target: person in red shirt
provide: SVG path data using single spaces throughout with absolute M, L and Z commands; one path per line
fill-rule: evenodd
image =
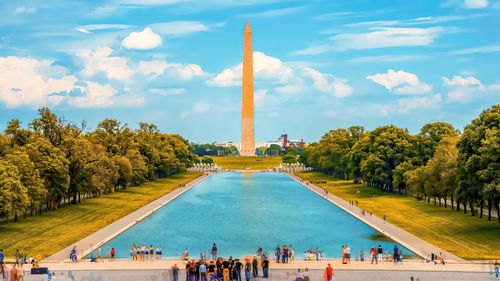
M 333 271 L 333 267 L 332 269 L 331 264 L 328 264 L 328 265 L 325 271 L 323 280 L 326 281 L 332 281 L 334 275 Z
M 110 252 L 110 257 L 111 261 L 114 261 L 115 255 L 115 250 L 113 247 Z
M 372 246 L 370 253 L 371 257 L 371 264 L 373 264 L 374 259 L 377 265 L 378 264 L 377 253 L 375 247 L 376 246 Z

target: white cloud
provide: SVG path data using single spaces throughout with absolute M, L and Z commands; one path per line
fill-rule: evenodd
M 180 36 L 198 32 L 210 31 L 213 28 L 221 26 L 225 24 L 220 23 L 209 25 L 196 21 L 174 21 L 172 22 L 156 23 L 149 26 L 151 28 L 156 32 L 161 34 L 173 36 Z
M 312 78 L 313 82 L 313 87 L 320 91 L 327 93 L 331 93 L 337 97 L 345 97 L 349 96 L 352 92 L 352 88 L 348 85 L 346 79 L 341 79 L 337 78 L 330 74 L 325 74 L 318 71 L 308 67 L 304 67 L 303 72 L 304 76 Z
M 166 95 L 178 95 L 183 94 L 187 91 L 183 88 L 151 88 L 147 91 L 151 94 L 168 96 Z
M 277 87 L 276 90 L 281 93 L 288 94 L 293 94 L 301 92 L 304 88 L 303 84 L 288 84 L 286 85 L 281 87 Z
M 439 108 L 442 100 L 441 94 L 435 94 L 424 97 L 401 98 L 397 101 L 397 105 L 396 110 L 400 113 L 406 113 L 414 109 L 424 109 Z
M 69 103 L 74 106 L 80 108 L 92 108 L 109 107 L 114 105 L 113 97 L 119 92 L 107 84 L 105 86 L 95 82 L 90 81 L 86 81 L 86 87 L 82 87 L 82 96 L 70 97 Z
M 25 105 L 35 107 L 58 104 L 64 99 L 66 94 L 75 88 L 75 83 L 77 82 L 77 78 L 71 75 L 66 75 L 66 69 L 60 66 L 54 66 L 53 61 L 47 60 L 39 60 L 12 56 L 10 57 L 0 57 L 0 100 L 6 103 L 6 107 L 17 107 Z
M 460 55 L 469 54 L 482 53 L 499 52 L 500 50 L 500 44 L 496 44 L 494 45 L 485 46 L 479 47 L 466 49 L 454 51 L 451 53 L 454 54 Z
M 285 8 L 270 10 L 265 11 L 261 12 L 246 14 L 239 15 L 240 17 L 249 18 L 273 18 L 281 16 L 289 15 L 297 12 L 303 9 L 303 7 L 291 7 L 289 8 Z
M 489 1 L 487 0 L 464 0 L 464 2 L 463 4 L 465 8 L 472 9 L 480 9 L 485 8 L 489 5 Z
M 154 79 L 161 75 L 165 73 L 170 76 L 174 77 L 181 80 L 190 80 L 197 76 L 201 76 L 205 74 L 200 66 L 196 64 L 169 63 L 165 61 L 157 60 L 151 61 L 140 61 L 136 69 L 137 73 L 146 75 L 150 76 Z
M 123 57 L 115 56 L 111 56 L 113 50 L 107 47 L 100 47 L 93 51 L 91 50 L 80 50 L 76 55 L 84 59 L 84 68 L 81 73 L 85 76 L 88 77 L 92 76 L 100 72 L 104 72 L 108 79 L 112 79 L 124 81 L 128 81 L 132 76 L 133 72 L 128 66 L 128 59 Z
M 482 86 L 480 81 L 474 77 L 472 76 L 466 77 L 458 76 L 454 76 L 451 80 L 446 77 L 442 78 L 446 86 Z
M 343 51 L 354 49 L 358 50 L 365 49 L 411 46 L 426 46 L 431 45 L 438 36 L 443 33 L 443 28 L 439 27 L 419 28 L 379 27 L 374 27 L 369 29 L 370 31 L 366 33 L 345 33 L 336 35 L 329 38 L 335 43 L 331 44 L 318 44 L 304 49 L 291 52 L 290 55 L 314 55 L 323 53 L 334 50 Z
M 283 83 L 288 82 L 294 75 L 292 68 L 283 64 L 280 59 L 268 56 L 261 52 L 253 52 L 253 60 L 254 80 L 271 80 Z M 218 75 L 207 82 L 208 85 L 214 86 L 225 87 L 241 85 L 242 73 L 243 66 L 241 62 L 240 64 L 234 67 L 225 69 Z
M 369 56 L 357 57 L 353 59 L 350 59 L 349 62 L 356 63 L 376 63 L 380 62 L 384 63 L 391 62 L 400 62 L 405 61 L 420 60 L 429 59 L 430 57 L 431 56 L 423 55 L 383 55 L 379 56 Z
M 129 49 L 138 49 L 143 50 L 148 49 L 152 49 L 162 45 L 162 40 L 160 36 L 152 31 L 149 27 L 140 32 L 131 32 L 122 42 L 122 46 Z
M 366 49 L 390 47 L 409 46 L 426 46 L 431 44 L 438 35 L 443 32 L 441 27 L 417 28 L 404 28 L 382 27 L 375 28 L 371 28 L 372 31 L 365 33 L 352 33 L 340 34 L 330 38 L 336 42 L 335 49 L 341 50 L 358 49 Z
M 368 76 L 365 78 L 383 86 L 388 90 L 392 92 L 392 89 L 396 87 L 395 92 L 397 94 L 424 94 L 428 93 L 432 91 L 432 86 L 420 82 L 418 78 L 415 74 L 405 72 L 400 70 L 396 72 L 390 68 L 387 73 L 381 73 L 373 75 Z
M 319 91 L 329 93 L 337 97 L 344 97 L 349 96 L 352 92 L 352 88 L 347 84 L 347 80 L 336 77 L 330 74 L 326 74 L 302 64 L 290 63 L 283 63 L 280 59 L 268 56 L 260 52 L 254 52 L 253 61 L 254 77 L 255 83 L 270 83 L 278 93 L 287 94 L 292 94 L 300 92 L 306 88 L 306 80 L 312 81 L 312 87 Z M 228 87 L 241 85 L 242 69 L 242 62 L 239 65 L 225 69 L 220 73 L 206 82 L 211 86 Z
M 449 89 L 447 100 L 451 102 L 466 103 L 479 99 L 483 100 L 487 95 L 491 95 L 493 100 L 498 100 L 500 93 L 500 84 L 496 84 L 484 85 L 476 78 L 472 76 L 466 77 L 459 76 L 455 76 L 451 79 L 446 78 L 448 77 L 443 77 L 444 85 L 448 87 Z
M 93 25 L 88 25 L 78 26 L 74 29 L 76 30 L 83 33 L 88 33 L 86 34 L 93 33 L 90 31 L 98 30 L 117 29 L 127 29 L 133 26 L 129 25 L 115 24 L 91 24 Z
M 36 10 L 36 8 L 32 7 L 20 6 L 22 7 L 19 7 L 14 10 L 14 14 L 18 15 L 23 13 L 28 14 L 34 13 Z

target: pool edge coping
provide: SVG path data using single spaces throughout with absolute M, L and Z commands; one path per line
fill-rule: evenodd
M 391 239 L 402 246 L 406 248 L 420 257 L 424 258 L 431 255 L 423 252 L 402 239 L 397 237 L 359 215 L 331 199 L 311 187 L 315 187 L 316 189 L 321 190 L 321 188 L 291 173 L 287 172 L 285 174 L 289 177 L 295 181 L 333 204 L 367 225 L 375 230 Z M 468 261 L 461 258 L 426 241 L 388 222 L 384 222 L 389 226 L 391 226 L 397 229 L 406 235 L 411 235 L 433 247 L 443 253 L 444 253 L 453 260 L 460 263 L 468 263 Z M 337 200 L 349 204 L 348 202 L 341 198 L 333 194 L 329 193 L 327 194 L 333 197 Z M 359 210 L 363 210 L 357 206 Z M 414 239 L 413 237 L 410 238 Z
M 133 216 L 143 212 L 144 210 L 149 209 L 150 210 L 134 219 L 130 222 L 119 228 L 111 234 L 106 236 L 88 247 L 85 247 L 77 256 L 77 260 L 84 258 L 110 241 L 163 207 L 210 176 L 212 172 L 207 172 L 198 177 L 162 196 L 158 198 L 138 209 L 126 215 L 102 228 L 101 228 L 85 237 L 73 243 L 69 246 L 43 259 L 43 262 L 68 261 L 69 259 L 65 258 L 61 259 L 60 256 L 64 256 L 68 257 L 70 252 L 74 245 L 82 244 L 92 239 L 92 236 L 100 235 L 97 233 L 101 231 L 105 232 L 107 228 L 113 228 L 113 225 L 123 224 L 126 221 L 130 221 Z M 156 206 L 151 209 L 150 208 Z

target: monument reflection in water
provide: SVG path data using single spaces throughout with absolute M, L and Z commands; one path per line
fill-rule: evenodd
M 143 242 L 146 247 L 159 245 L 163 250 L 163 257 L 180 258 L 184 249 L 188 249 L 190 257 L 198 258 L 201 249 L 208 253 L 213 242 L 217 243 L 220 257 L 243 257 L 249 255 L 254 255 L 259 244 L 270 257 L 274 258 L 273 250 L 277 244 L 293 245 L 296 258 L 304 258 L 303 252 L 312 247 L 321 249 L 325 258 L 340 258 L 342 244 L 348 244 L 351 248 L 351 257 L 355 258 L 355 253 L 364 250 L 366 259 L 371 246 L 381 244 L 385 251 L 392 251 L 394 243 L 382 241 L 373 241 L 369 237 L 377 236 L 378 232 L 288 177 L 282 173 L 220 173 L 212 175 L 165 206 L 115 238 L 103 246 L 102 251 L 104 256 L 114 246 L 118 258 L 130 258 L 129 252 L 131 245 L 135 242 L 139 247 Z M 407 249 L 400 247 L 404 255 L 414 255 Z

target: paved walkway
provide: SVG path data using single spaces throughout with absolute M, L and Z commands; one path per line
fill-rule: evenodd
M 69 255 L 73 247 L 76 246 L 79 259 L 87 255 L 121 233 L 134 225 L 152 213 L 156 211 L 206 178 L 211 174 L 207 173 L 184 185 L 176 189 L 160 198 L 133 212 L 125 216 L 113 223 L 103 228 L 81 240 L 54 254 L 43 260 L 47 262 L 55 262 L 67 260 L 69 259 Z
M 398 243 L 421 257 L 431 256 L 431 253 L 438 254 L 441 252 L 446 262 L 463 263 L 467 263 L 469 262 L 439 248 L 402 229 L 387 222 L 382 219 L 375 216 L 371 216 L 366 211 L 364 216 L 362 213 L 362 209 L 352 205 L 348 202 L 330 193 L 326 194 L 323 189 L 300 178 L 288 172 L 287 175 L 302 185 L 326 199 L 365 223 Z
M 467 272 L 445 271 L 400 271 L 382 270 L 378 271 L 368 270 L 348 270 L 338 269 L 334 267 L 335 281 L 363 281 L 367 280 L 374 281 L 405 281 L 410 280 L 410 276 L 416 277 L 414 280 L 427 281 L 433 281 L 437 280 L 444 281 L 464 281 L 495 280 L 494 275 L 490 272 Z M 114 270 L 87 270 L 71 271 L 75 281 L 93 281 L 97 280 L 110 281 L 149 281 L 169 281 L 173 280 L 172 273 L 169 268 L 149 270 L 125 269 L 120 271 Z M 295 280 L 296 269 L 283 270 L 271 268 L 269 272 L 269 279 L 262 278 L 262 273 L 259 268 L 259 277 L 255 278 L 251 277 L 251 281 L 286 281 Z M 321 281 L 324 273 L 324 269 L 309 270 L 310 281 Z M 67 279 L 68 271 L 66 270 L 61 271 L 57 270 L 53 271 L 58 281 L 67 281 L 72 279 Z M 29 281 L 44 281 L 43 276 L 26 274 L 24 280 Z M 181 268 L 178 280 L 186 280 L 185 269 Z M 244 281 L 244 273 L 242 275 Z

